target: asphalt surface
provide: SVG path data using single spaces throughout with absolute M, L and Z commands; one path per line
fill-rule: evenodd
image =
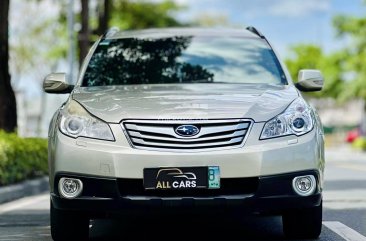
M 216 213 L 208 215 L 182 215 L 178 216 L 164 215 L 145 217 L 130 217 L 128 221 L 116 220 L 92 220 L 90 231 L 91 240 L 185 240 L 216 240 L 220 239 L 231 240 L 286 240 L 282 232 L 282 226 L 280 217 L 251 217 L 226 216 Z M 335 240 L 364 241 L 366 234 L 366 155 L 346 150 L 327 150 L 327 164 L 325 176 L 324 208 L 323 221 L 323 232 L 318 240 L 323 241 Z M 49 222 L 49 195 L 45 194 L 29 197 L 5 204 L 0 205 L 0 240 L 51 240 Z

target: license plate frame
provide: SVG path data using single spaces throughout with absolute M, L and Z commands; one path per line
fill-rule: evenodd
M 198 167 L 166 167 L 148 168 L 144 168 L 143 173 L 143 182 L 145 190 L 178 190 L 201 189 L 220 189 L 220 168 L 217 166 L 200 166 Z

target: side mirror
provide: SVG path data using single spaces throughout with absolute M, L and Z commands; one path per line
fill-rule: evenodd
M 74 86 L 67 83 L 66 74 L 64 73 L 53 73 L 46 76 L 43 83 L 43 88 L 45 92 L 50 93 L 62 94 L 71 93 L 72 89 L 73 91 Z
M 298 76 L 298 81 L 299 82 L 294 85 L 301 91 L 308 92 L 315 91 L 319 91 L 323 88 L 324 80 L 323 76 L 319 70 L 306 69 L 304 70 L 300 70 Z

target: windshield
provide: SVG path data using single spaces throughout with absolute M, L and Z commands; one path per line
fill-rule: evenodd
M 101 41 L 91 59 L 84 75 L 82 86 L 128 85 L 133 84 L 158 84 L 181 83 L 256 83 L 279 84 L 288 84 L 280 65 L 272 50 L 264 40 L 236 37 L 206 37 L 176 36 L 167 38 L 153 38 L 143 39 L 139 38 L 107 39 Z

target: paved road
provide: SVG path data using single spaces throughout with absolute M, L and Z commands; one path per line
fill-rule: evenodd
M 225 217 L 213 214 L 208 217 L 197 216 L 193 217 L 183 216 L 173 218 L 168 216 L 162 217 L 150 217 L 142 220 L 138 218 L 124 222 L 116 220 L 97 220 L 91 222 L 90 236 L 92 240 L 170 240 L 216 240 L 223 236 L 227 240 L 284 240 L 281 221 L 280 217 L 247 217 L 240 219 L 231 216 Z M 324 199 L 324 213 L 323 232 L 318 240 L 323 241 L 333 240 L 366 241 L 366 155 L 362 154 L 328 150 L 327 155 L 326 188 Z M 8 203 L 0 206 L 0 240 L 50 240 L 49 215 L 49 198 L 48 194 L 37 195 Z

